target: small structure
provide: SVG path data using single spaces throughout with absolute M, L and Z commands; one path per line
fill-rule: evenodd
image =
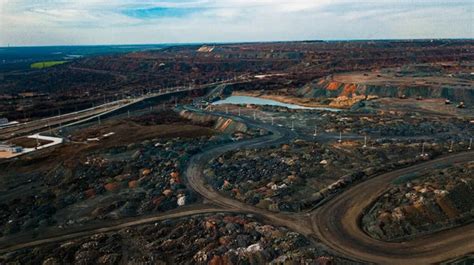
M 18 146 L 9 145 L 5 144 L 0 144 L 0 152 L 9 152 L 14 154 L 19 153 L 21 153 L 23 150 L 23 148 Z

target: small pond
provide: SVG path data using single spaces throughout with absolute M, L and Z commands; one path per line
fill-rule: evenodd
M 247 96 L 230 96 L 228 98 L 214 102 L 213 105 L 226 104 L 247 104 L 262 105 L 266 105 L 284 107 L 291 109 L 298 109 L 317 110 L 336 111 L 340 111 L 339 109 L 320 107 L 307 107 L 293 104 L 289 104 L 280 102 L 273 100 Z

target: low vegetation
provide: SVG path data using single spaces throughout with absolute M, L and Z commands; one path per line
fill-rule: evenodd
M 36 69 L 40 69 L 52 67 L 54 66 L 63 64 L 67 62 L 68 61 L 44 61 L 42 62 L 38 62 L 31 64 L 31 68 Z

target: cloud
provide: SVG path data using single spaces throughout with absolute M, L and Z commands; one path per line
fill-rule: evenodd
M 474 38 L 474 5 L 471 0 L 460 1 L 423 0 L 419 1 L 405 0 L 367 1 L 345 0 L 156 0 L 30 0 L 0 0 L 0 45 L 10 44 L 17 45 L 86 44 L 185 42 L 265 41 L 270 40 L 335 39 L 396 38 Z

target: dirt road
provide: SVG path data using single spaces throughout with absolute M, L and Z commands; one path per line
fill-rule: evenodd
M 257 126 L 272 131 L 272 135 L 242 142 L 238 142 L 206 151 L 193 157 L 185 174 L 191 188 L 208 200 L 227 209 L 234 209 L 259 214 L 277 225 L 282 225 L 307 236 L 313 236 L 321 241 L 334 250 L 345 256 L 359 260 L 383 264 L 427 264 L 439 262 L 465 255 L 474 251 L 474 223 L 468 225 L 420 237 L 408 242 L 396 243 L 385 242 L 375 239 L 364 233 L 358 221 L 364 212 L 388 187 L 392 181 L 402 175 L 417 172 L 428 171 L 443 164 L 450 164 L 470 161 L 474 161 L 474 152 L 460 153 L 419 164 L 377 176 L 356 185 L 309 214 L 310 221 L 307 214 L 289 214 L 269 212 L 226 197 L 205 184 L 203 170 L 209 161 L 230 150 L 241 148 L 256 148 L 283 143 L 291 139 L 296 135 L 290 130 L 283 127 L 273 127 L 266 124 L 259 124 L 249 119 L 235 117 L 251 126 Z
M 313 228 L 317 237 L 331 248 L 341 253 L 354 258 L 381 264 L 429 264 L 444 261 L 454 257 L 459 257 L 474 251 L 474 223 L 428 235 L 418 237 L 410 241 L 398 243 L 385 242 L 372 238 L 361 229 L 359 221 L 363 213 L 382 193 L 386 191 L 390 183 L 399 176 L 411 173 L 428 171 L 443 164 L 450 164 L 470 161 L 474 160 L 474 152 L 467 152 L 452 155 L 377 176 L 354 186 L 328 202 L 311 213 Z
M 28 247 L 66 240 L 73 238 L 111 231 L 131 226 L 153 222 L 165 219 L 214 212 L 239 212 L 252 213 L 275 225 L 283 225 L 314 240 L 319 240 L 335 251 L 345 256 L 358 260 L 383 264 L 429 264 L 447 260 L 474 252 L 474 223 L 464 226 L 428 235 L 418 237 L 410 241 L 399 243 L 384 242 L 373 238 L 364 233 L 359 224 L 359 220 L 365 209 L 385 191 L 390 183 L 399 176 L 411 173 L 427 171 L 442 164 L 450 164 L 474 160 L 474 152 L 461 153 L 452 155 L 373 177 L 350 188 L 310 213 L 293 214 L 277 213 L 257 208 L 224 196 L 206 185 L 203 172 L 209 161 L 228 151 L 241 148 L 259 148 L 284 143 L 294 138 L 296 134 L 288 128 L 273 126 L 246 118 L 220 113 L 216 115 L 231 117 L 250 126 L 254 126 L 265 129 L 272 134 L 244 141 L 235 142 L 209 149 L 192 157 L 185 172 L 185 180 L 187 185 L 202 196 L 212 206 L 206 206 L 201 209 L 180 209 L 176 212 L 162 214 L 156 217 L 146 218 L 140 218 L 136 220 L 115 225 L 81 231 L 76 233 L 66 234 L 35 241 L 23 243 L 12 243 L 2 249 L 0 253 Z

